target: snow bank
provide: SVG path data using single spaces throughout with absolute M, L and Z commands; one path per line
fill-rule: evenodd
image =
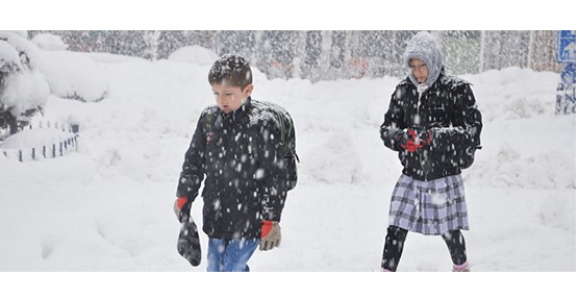
M 200 46 L 195 45 L 183 47 L 173 52 L 168 58 L 168 60 L 182 62 L 191 63 L 203 66 L 210 66 L 218 59 L 218 55 L 213 51 L 209 49 Z
M 106 97 L 108 87 L 107 82 L 102 71 L 94 61 L 82 54 L 69 51 L 60 50 L 56 51 L 43 51 L 39 56 L 37 64 L 40 71 L 45 74 L 51 90 L 52 94 L 62 98 L 76 99 L 85 102 L 94 102 L 99 101 Z
M 61 37 L 59 36 L 47 33 L 42 33 L 34 36 L 31 40 L 33 43 L 37 45 L 40 49 L 45 50 L 51 51 L 60 50 L 65 50 L 68 46 L 63 42 Z

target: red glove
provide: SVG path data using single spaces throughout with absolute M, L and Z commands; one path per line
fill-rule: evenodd
M 180 221 L 181 217 L 181 212 L 183 208 L 188 201 L 188 198 L 183 196 L 179 197 L 178 198 L 174 204 L 174 211 L 176 215 L 178 220 Z
M 267 236 L 269 234 L 273 227 L 273 222 L 271 221 L 263 220 L 262 223 L 262 227 L 261 238 L 263 238 Z
M 178 197 L 177 202 L 177 206 L 179 209 L 183 209 L 182 208 L 188 201 L 187 197 L 186 197 L 180 196 L 182 197 Z
M 409 152 L 414 152 L 418 149 L 423 147 L 422 143 L 418 141 L 416 144 L 416 132 L 412 129 L 408 129 L 407 132 L 409 135 L 408 137 L 406 133 L 404 136 L 406 137 L 401 141 L 405 140 L 405 143 L 400 145 L 401 147 L 405 149 Z
M 400 146 L 405 149 L 409 152 L 414 152 L 418 149 L 431 144 L 432 138 L 432 132 L 429 130 L 420 130 L 416 131 L 415 129 L 408 129 L 404 133 L 400 135 Z
M 260 250 L 265 251 L 273 249 L 275 247 L 279 247 L 281 239 L 281 229 L 278 222 L 272 221 L 262 220 L 262 228 L 260 246 Z

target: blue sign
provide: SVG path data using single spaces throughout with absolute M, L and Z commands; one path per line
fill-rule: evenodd
M 576 63 L 576 30 L 562 30 L 558 31 L 557 40 L 557 47 L 558 45 L 557 54 L 558 62 L 561 63 L 569 63 L 567 62 Z

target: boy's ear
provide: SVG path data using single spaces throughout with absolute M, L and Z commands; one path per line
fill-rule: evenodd
M 248 85 L 245 88 L 244 92 L 246 96 L 251 96 L 253 89 L 254 88 L 252 83 Z

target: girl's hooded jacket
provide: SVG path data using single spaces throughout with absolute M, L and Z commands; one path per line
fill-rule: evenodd
M 392 96 L 380 130 L 381 137 L 386 147 L 399 152 L 399 158 L 403 166 L 403 173 L 415 179 L 426 181 L 461 173 L 461 169 L 467 167 L 463 161 L 464 153 L 473 152 L 472 149 L 480 148 L 480 135 L 482 127 L 481 113 L 477 108 L 476 101 L 469 83 L 457 77 L 446 75 L 444 71 L 442 54 L 439 46 L 433 37 L 425 32 L 420 32 L 409 41 L 404 56 L 404 61 L 408 75 L 397 86 Z M 402 137 L 408 129 L 430 133 L 431 140 L 421 145 L 422 147 L 413 152 L 409 152 L 400 145 L 404 142 Z M 424 83 L 419 84 L 412 72 L 409 63 L 412 58 L 417 58 L 425 62 L 428 68 L 428 77 Z

